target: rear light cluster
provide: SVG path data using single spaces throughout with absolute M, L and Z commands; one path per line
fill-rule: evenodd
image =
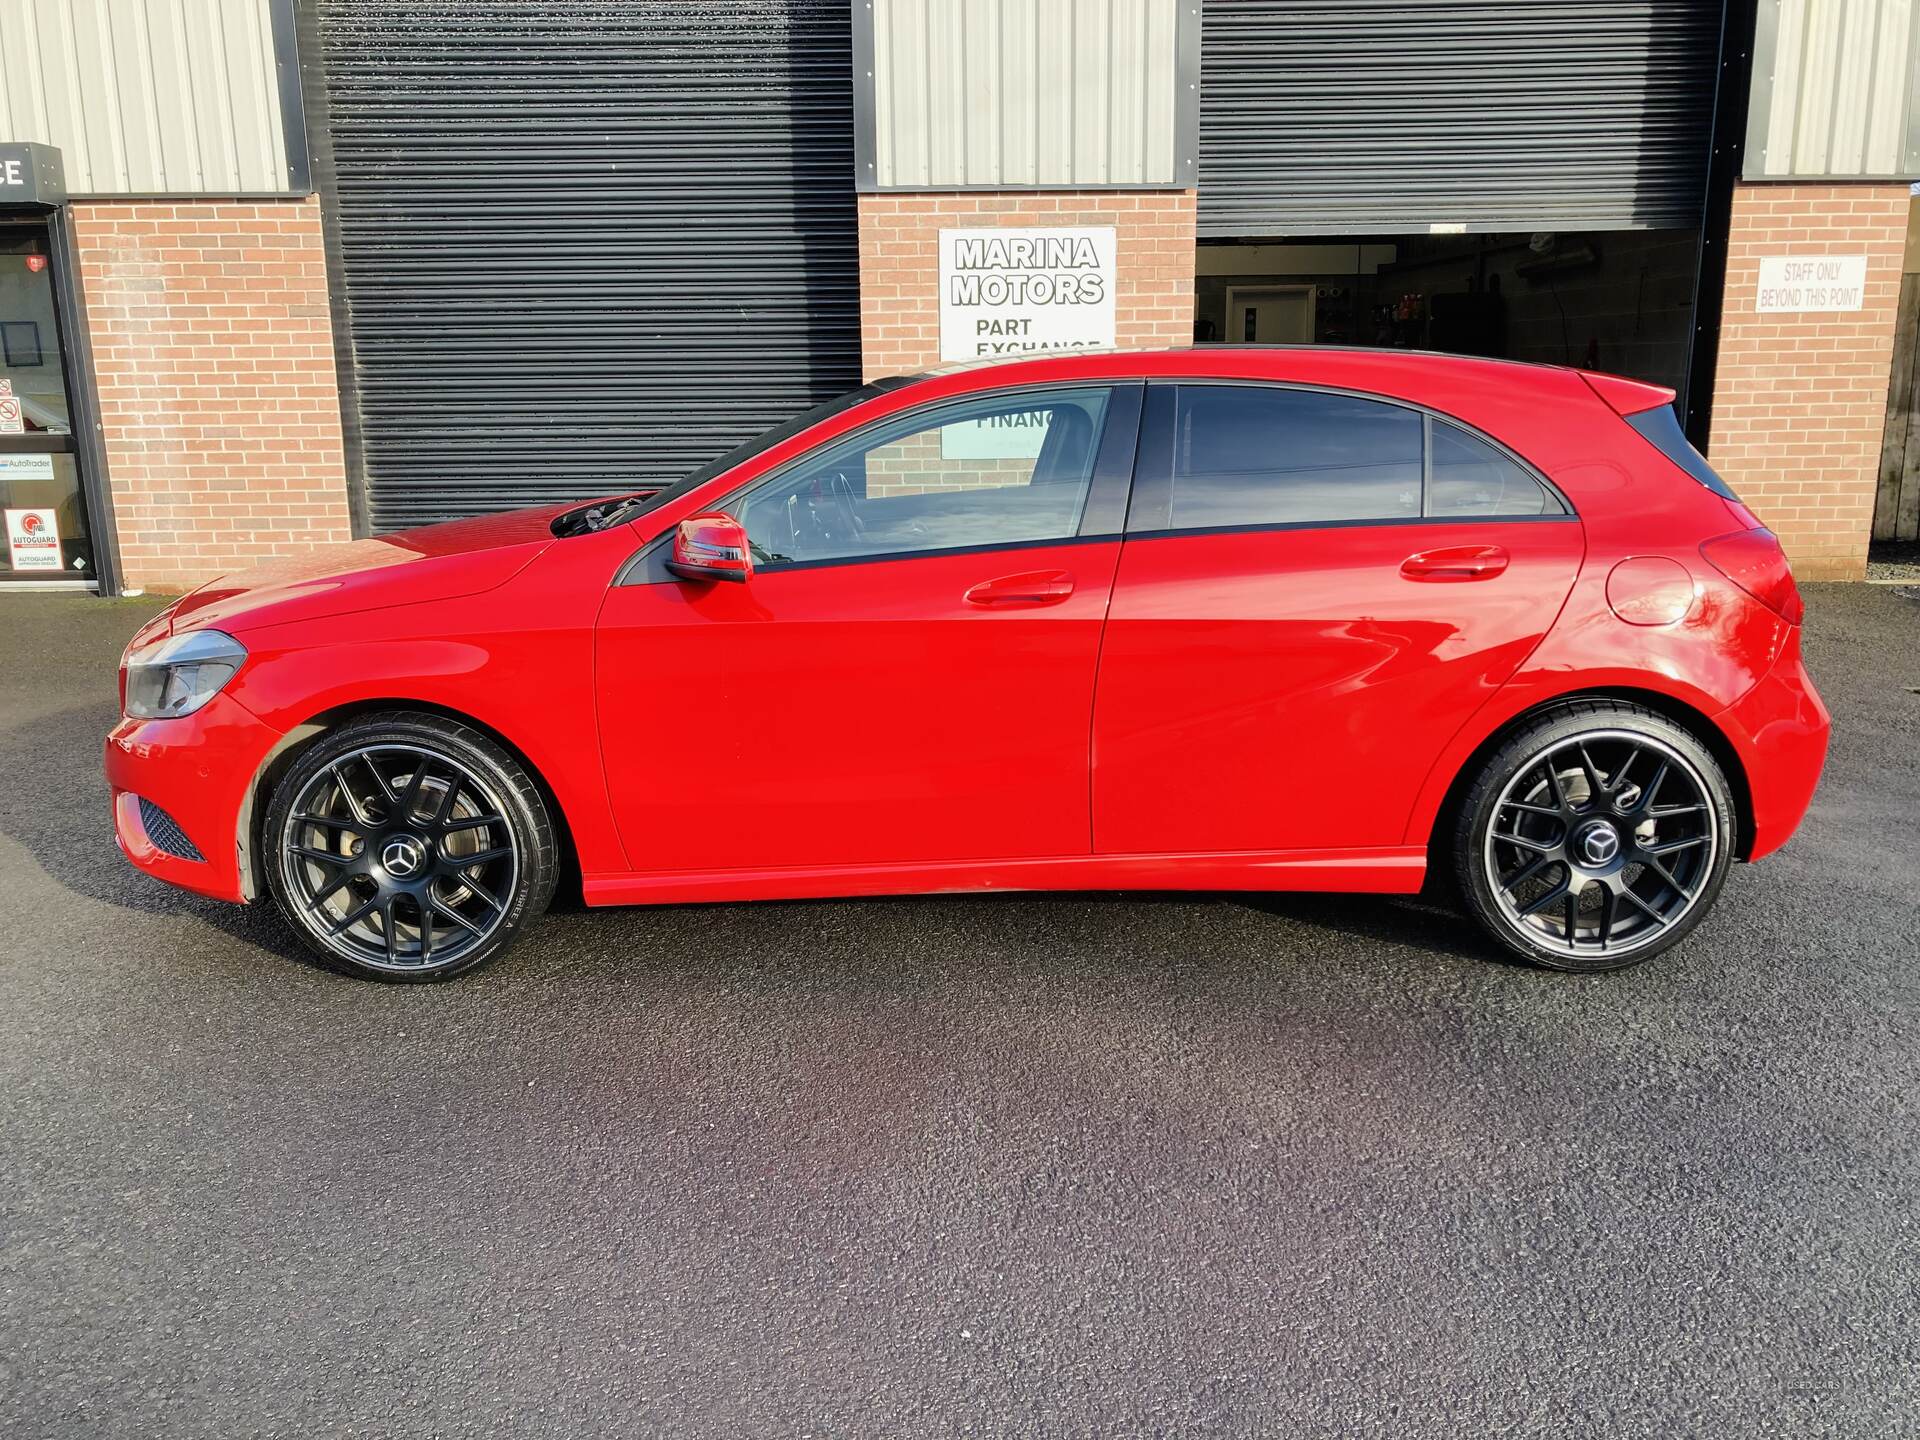
M 1800 624 L 1805 610 L 1787 559 L 1774 533 L 1759 526 L 1703 542 L 1699 549 L 1704 558 L 1736 585 L 1793 624 Z

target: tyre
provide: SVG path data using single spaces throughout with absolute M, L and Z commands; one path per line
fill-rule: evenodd
M 305 943 L 331 965 L 353 975 L 393 982 L 439 981 L 472 970 L 502 953 L 550 901 L 559 865 L 554 828 L 539 788 L 521 765 L 486 735 L 456 721 L 425 713 L 395 712 L 364 717 L 325 733 L 303 749 L 273 792 L 260 838 L 262 866 L 276 904 Z
M 1559 706 L 1518 730 L 1483 764 L 1460 806 L 1451 845 L 1454 876 L 1469 912 L 1508 950 L 1542 967 L 1583 972 L 1614 970 L 1642 962 L 1675 946 L 1703 919 L 1717 898 L 1734 853 L 1735 809 L 1729 784 L 1712 755 L 1687 731 L 1656 713 L 1624 702 L 1597 700 Z

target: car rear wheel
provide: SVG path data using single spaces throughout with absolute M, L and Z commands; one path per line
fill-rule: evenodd
M 1542 967 L 1588 972 L 1618 969 L 1642 962 L 1676 945 L 1703 919 L 1718 895 L 1733 855 L 1735 812 L 1730 789 L 1715 758 L 1688 732 L 1659 714 L 1623 702 L 1590 700 L 1558 708 L 1519 730 L 1486 762 L 1461 806 L 1453 840 L 1454 871 L 1467 906 L 1494 937 L 1513 952 Z
M 307 945 L 331 964 L 354 975 L 394 982 L 439 981 L 476 968 L 503 952 L 552 897 L 557 870 L 557 845 L 545 802 L 526 770 L 487 736 L 457 721 L 418 712 L 371 715 L 326 733 L 306 746 L 274 791 L 262 836 L 263 867 L 277 905 Z

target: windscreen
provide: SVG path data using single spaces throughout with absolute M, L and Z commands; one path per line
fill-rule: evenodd
M 905 377 L 897 377 L 874 383 L 835 398 L 778 424 L 705 463 L 672 484 L 653 493 L 628 510 L 627 515 L 642 513 L 677 498 L 713 478 L 824 420 L 910 381 Z

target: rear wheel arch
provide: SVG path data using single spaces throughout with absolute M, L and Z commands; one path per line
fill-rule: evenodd
M 1615 701 L 1640 706 L 1676 724 L 1700 743 L 1718 763 L 1732 792 L 1735 810 L 1735 857 L 1743 862 L 1750 857 L 1754 839 L 1754 814 L 1752 794 L 1745 767 L 1733 743 L 1706 712 L 1662 692 L 1623 686 L 1608 686 L 1570 692 L 1552 697 L 1513 715 L 1487 735 L 1459 765 L 1432 820 L 1426 840 L 1429 876 L 1446 874 L 1446 853 L 1460 807 L 1485 764 L 1519 731 L 1556 712 L 1588 702 Z
M 260 867 L 261 827 L 275 788 L 301 754 L 315 739 L 352 721 L 373 714 L 411 713 L 450 720 L 477 730 L 508 753 L 532 779 L 546 805 L 560 849 L 560 884 L 565 894 L 578 895 L 580 864 L 570 816 L 546 776 L 520 745 L 485 720 L 443 704 L 399 696 L 359 699 L 318 712 L 290 729 L 263 760 L 245 794 L 236 825 L 236 849 L 243 897 L 250 902 L 266 894 Z

